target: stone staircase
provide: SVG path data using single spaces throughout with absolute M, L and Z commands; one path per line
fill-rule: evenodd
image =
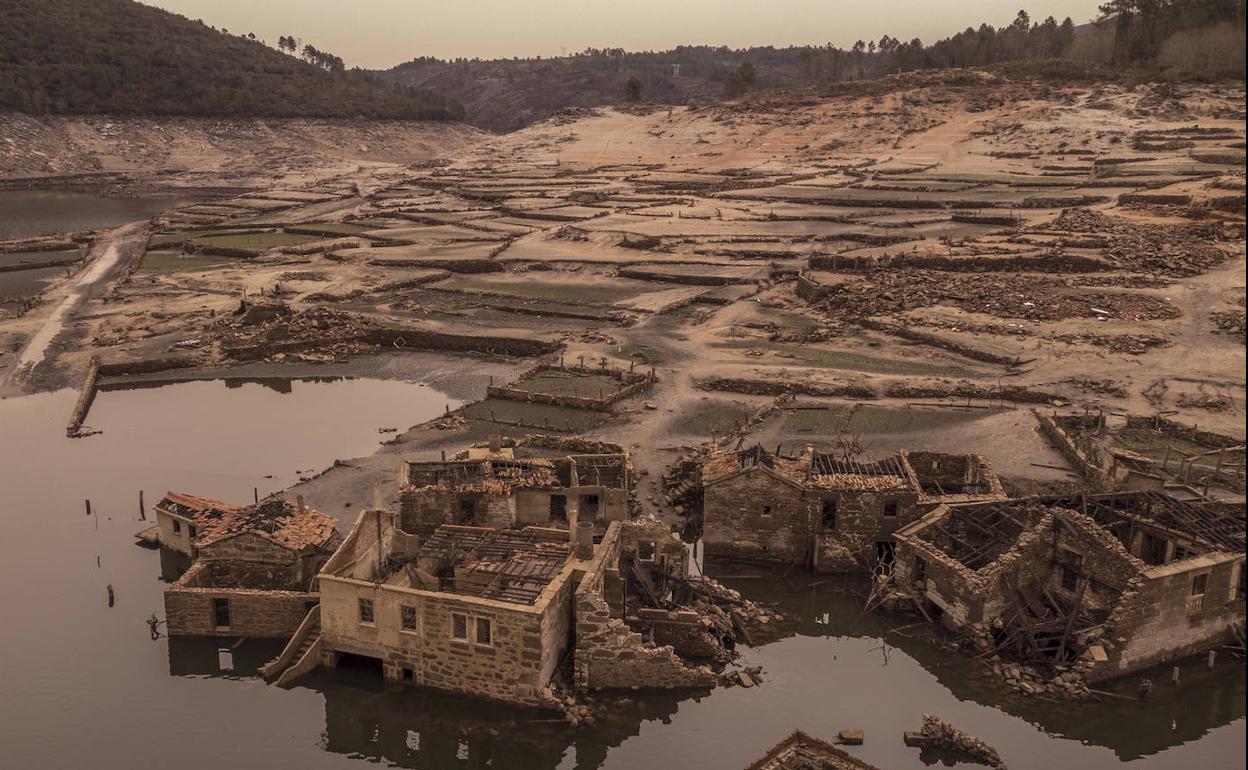
M 320 609 L 319 605 L 310 610 L 296 631 L 278 656 L 261 667 L 259 671 L 266 681 L 281 687 L 289 686 L 298 678 L 320 665 L 321 648 L 320 631 Z

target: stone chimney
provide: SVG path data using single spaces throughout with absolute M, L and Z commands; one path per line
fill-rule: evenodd
M 296 508 L 298 512 L 302 513 L 305 509 L 305 504 L 304 499 L 302 495 L 296 495 Z
M 497 455 L 501 453 L 502 449 L 502 438 L 501 434 L 491 434 L 489 437 L 489 450 L 491 455 Z
M 578 560 L 588 560 L 592 558 L 594 553 L 594 523 L 587 521 L 578 522 L 574 531 L 575 543 L 575 555 Z

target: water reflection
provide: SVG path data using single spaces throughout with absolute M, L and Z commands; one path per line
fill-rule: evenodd
M 198 677 L 240 679 L 256 678 L 260 667 L 278 654 L 284 645 L 281 640 L 270 640 L 214 638 L 169 637 L 168 642 L 169 675 L 177 677 Z
M 844 637 L 879 640 L 871 647 L 887 667 L 889 655 L 908 657 L 921 666 L 957 700 L 990 705 L 1042 728 L 1047 734 L 1108 748 L 1123 760 L 1140 759 L 1198 739 L 1217 728 L 1243 719 L 1247 713 L 1244 662 L 1224 653 L 1211 671 L 1203 655 L 1181 661 L 1181 687 L 1170 686 L 1170 664 L 1097 686 L 1122 697 L 1091 701 L 1058 703 L 1044 698 L 1025 697 L 1006 687 L 984 665 L 948 648 L 954 640 L 940 631 L 906 616 L 891 616 L 881 613 L 865 614 L 860 610 L 867 588 L 854 579 L 811 575 L 795 579 L 791 573 L 786 579 L 724 580 L 749 598 L 777 603 L 801 619 L 796 632 L 802 636 Z M 1139 681 L 1147 676 L 1156 686 L 1147 698 L 1139 698 Z M 736 571 L 741 570 L 710 564 L 707 572 Z M 989 731 L 977 734 L 1004 751 Z
M 608 716 L 588 728 L 575 729 L 546 712 L 512 707 L 382 681 L 379 671 L 363 664 L 310 675 L 303 685 L 319 690 L 325 698 L 325 749 L 330 752 L 388 762 L 398 766 L 418 770 L 442 770 L 451 767 L 545 770 L 560 767 L 588 770 L 602 766 L 610 750 L 639 733 L 644 722 L 666 722 L 688 695 L 662 692 L 644 693 L 617 702 Z

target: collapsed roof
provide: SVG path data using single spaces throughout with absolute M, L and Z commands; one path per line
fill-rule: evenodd
M 255 534 L 290 550 L 300 550 L 311 547 L 331 548 L 339 541 L 335 519 L 305 506 L 293 504 L 281 497 L 271 497 L 251 506 L 236 506 L 209 499 L 170 491 L 161 500 L 158 507 L 192 521 L 198 530 L 194 542 L 199 549 L 245 533 Z

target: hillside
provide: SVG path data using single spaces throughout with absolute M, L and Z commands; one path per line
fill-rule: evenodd
M 1016 74 L 1022 64 L 1046 75 L 1087 74 L 1089 80 L 1119 79 L 1128 82 L 1155 80 L 1203 80 L 1244 77 L 1244 0 L 1116 0 L 1106 6 L 1114 11 L 1093 23 L 1075 25 L 1071 19 L 1035 21 L 1023 10 L 1007 25 L 996 27 L 985 23 L 929 44 L 917 39 L 905 41 L 886 35 L 878 41 L 858 41 L 847 49 L 829 45 L 731 49 L 726 47 L 682 46 L 668 51 L 628 52 L 618 49 L 592 49 L 555 59 L 443 60 L 421 57 L 378 74 L 394 83 L 451 95 L 463 102 L 467 121 L 495 130 L 515 130 L 569 108 L 589 108 L 635 102 L 663 105 L 706 103 L 771 89 L 808 89 L 824 93 L 835 92 L 846 81 L 876 80 L 900 73 L 929 69 L 1008 66 Z
M 362 71 L 331 72 L 278 51 L 256 40 L 219 32 L 202 23 L 128 0 L 0 0 L 0 108 L 34 114 L 102 114 L 160 116 L 369 118 L 446 120 L 462 118 L 462 107 L 454 98 L 385 83 Z

